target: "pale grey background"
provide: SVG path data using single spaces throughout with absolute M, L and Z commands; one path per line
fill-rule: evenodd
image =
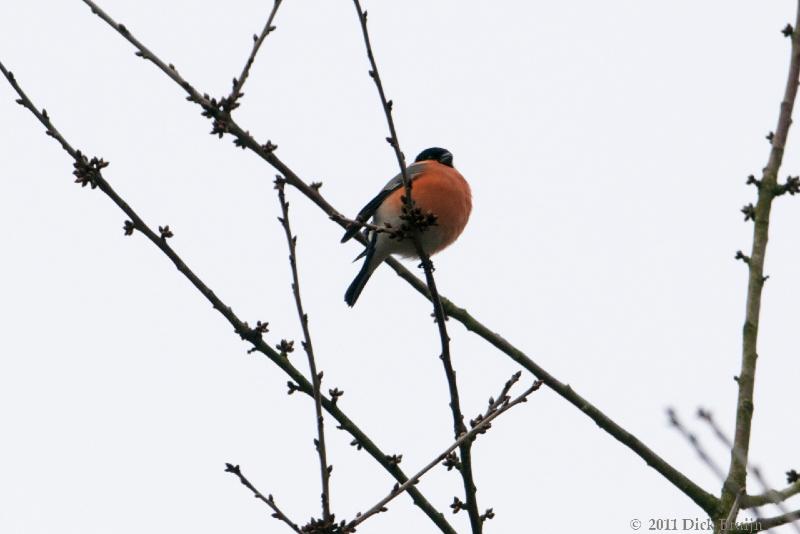
M 725 468 L 729 456 L 692 416 L 698 404 L 712 409 L 728 430 L 732 429 L 747 269 L 732 258 L 737 249 L 749 250 L 752 227 L 737 210 L 756 196 L 743 182 L 764 165 L 785 81 L 789 44 L 778 31 L 794 17 L 792 1 L 632 1 L 500 2 L 407 0 L 367 3 L 374 45 L 407 156 L 433 144 L 448 147 L 473 188 L 475 211 L 461 241 L 435 259 L 440 290 L 589 399 L 715 495 L 721 485 L 666 422 L 664 407 L 676 406 Z M 100 193 L 72 185 L 70 160 L 14 98 L 6 82 L 0 84 L 0 294 L 0 429 L 0 533 L 285 532 L 223 467 L 235 461 L 299 523 L 318 511 L 318 470 L 312 446 L 313 412 L 308 398 L 286 397 L 286 377 L 265 358 L 250 354 L 228 325 L 147 240 L 122 237 L 123 214 Z M 300 336 L 288 287 L 289 271 L 272 182 L 274 171 L 251 154 L 207 134 L 210 125 L 177 87 L 78 1 L 0 2 L 0 57 L 73 144 L 112 162 L 105 176 L 152 226 L 169 224 L 177 236 L 170 242 L 193 269 L 245 320 L 270 320 L 270 342 Z M 359 246 L 339 244 L 340 230 L 299 194 L 289 188 L 305 301 L 326 386 L 346 390 L 340 404 L 386 451 L 402 453 L 408 473 L 425 463 L 452 439 L 447 396 L 429 304 L 384 267 L 378 271 L 353 311 L 341 302 Z M 261 140 L 278 143 L 280 156 L 305 179 L 324 181 L 323 192 L 340 210 L 354 214 L 396 169 L 351 1 L 285 1 L 246 87 L 238 121 Z M 703 517 L 697 506 L 552 391 L 541 390 L 530 403 L 508 414 L 474 447 L 479 503 L 497 512 L 487 532 L 630 532 L 630 519 Z M 789 197 L 776 201 L 768 257 L 751 455 L 775 485 L 784 486 L 784 470 L 800 467 L 796 410 L 800 203 Z M 267 14 L 270 1 L 104 1 L 100 4 L 205 93 L 226 94 Z M 334 510 L 343 518 L 372 505 L 394 482 L 328 422 Z M 465 414 L 475 415 L 517 366 L 452 320 L 450 328 Z M 365 532 L 434 532 L 429 520 L 403 497 L 361 529 Z M 458 477 L 439 468 L 419 488 L 443 509 L 461 492 Z M 790 135 L 783 175 L 800 172 L 796 129 Z M 465 529 L 464 513 L 451 518 L 456 528 Z

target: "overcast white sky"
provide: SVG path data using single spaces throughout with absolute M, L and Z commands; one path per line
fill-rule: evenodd
M 740 207 L 756 198 L 744 179 L 764 166 L 785 80 L 790 43 L 778 31 L 795 16 L 793 1 L 626 1 L 502 2 L 406 0 L 366 3 L 377 57 L 407 157 L 431 145 L 448 147 L 474 192 L 474 213 L 462 239 L 435 259 L 440 291 L 575 389 L 709 491 L 718 495 L 720 483 L 665 421 L 664 409 L 672 405 L 694 426 L 717 461 L 727 468 L 728 454 L 692 415 L 704 405 L 732 432 L 747 270 L 732 255 L 750 248 L 752 225 L 743 223 Z M 2 82 L 0 86 L 0 295 L 0 458 L 0 533 L 286 532 L 223 467 L 235 462 L 298 523 L 319 512 L 312 405 L 306 397 L 286 397 L 286 376 L 264 357 L 250 355 L 227 323 L 144 237 L 123 237 L 123 214 L 100 193 L 73 185 L 70 161 Z M 244 319 L 270 321 L 269 342 L 299 338 L 271 168 L 251 154 L 206 134 L 211 126 L 177 87 L 79 1 L 0 2 L 0 57 L 73 145 L 112 162 L 104 176 L 152 226 L 169 224 L 176 234 L 171 243 L 201 278 Z M 450 411 L 429 304 L 386 268 L 379 269 L 352 311 L 341 298 L 356 269 L 357 243 L 339 244 L 340 229 L 300 194 L 288 188 L 298 245 L 302 288 L 325 385 L 346 391 L 339 404 L 386 452 L 403 454 L 402 468 L 412 473 L 452 441 Z M 249 80 L 237 120 L 263 142 L 276 142 L 280 157 L 306 180 L 323 180 L 323 192 L 338 209 L 354 214 L 396 170 L 351 1 L 285 1 Z M 630 520 L 702 518 L 702 513 L 689 499 L 554 393 L 543 388 L 529 403 L 505 415 L 474 447 L 479 504 L 497 512 L 486 532 L 630 532 Z M 776 200 L 768 254 L 751 456 L 777 487 L 789 468 L 800 469 L 797 416 L 800 203 L 789 197 Z M 270 1 L 101 1 L 102 6 L 203 92 L 226 94 L 271 6 Z M 334 510 L 341 519 L 366 509 L 395 482 L 327 419 Z M 465 414 L 474 417 L 518 366 L 454 321 L 449 324 Z M 360 532 L 435 532 L 432 523 L 403 496 Z M 445 509 L 461 491 L 460 478 L 439 468 L 418 486 L 435 505 Z M 791 134 L 782 175 L 800 173 L 797 130 Z M 463 532 L 468 522 L 463 513 L 447 517 Z M 293 362 L 305 371 L 305 358 L 298 350 Z

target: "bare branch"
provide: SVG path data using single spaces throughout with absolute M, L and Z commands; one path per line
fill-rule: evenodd
M 228 112 L 238 107 L 238 99 L 243 96 L 242 89 L 249 75 L 250 70 L 255 60 L 255 58 L 261 46 L 267 35 L 277 28 L 272 25 L 277 12 L 281 4 L 282 0 L 274 0 L 274 4 L 264 28 L 259 36 L 253 36 L 253 48 L 245 64 L 239 77 L 234 79 L 232 90 L 228 98 Z
M 718 518 L 726 516 L 740 490 L 745 489 L 752 417 L 754 409 L 753 400 L 757 356 L 757 344 L 762 292 L 765 279 L 763 272 L 767 246 L 772 202 L 776 195 L 778 175 L 781 166 L 800 79 L 800 32 L 792 31 L 791 36 L 791 59 L 776 129 L 770 140 L 771 151 L 759 185 L 757 203 L 751 213 L 754 224 L 752 248 L 747 262 L 749 273 L 745 319 L 743 332 L 741 369 L 738 378 L 738 393 L 735 430 L 729 470 L 722 492 Z M 800 26 L 800 2 L 798 2 L 795 27 Z
M 277 352 L 262 339 L 263 330 L 260 325 L 254 329 L 240 319 L 186 264 L 162 237 L 155 233 L 127 203 L 118 195 L 104 178 L 100 170 L 108 164 L 101 159 L 94 158 L 90 160 L 79 151 L 74 149 L 57 130 L 44 109 L 40 112 L 22 90 L 11 72 L 0 61 L 0 70 L 20 97 L 17 102 L 30 110 L 45 127 L 48 135 L 54 138 L 75 161 L 75 173 L 80 184 L 100 188 L 128 217 L 124 228 L 127 234 L 130 227 L 141 232 L 170 259 L 176 267 L 232 326 L 239 336 L 253 345 L 253 349 L 263 354 L 290 376 L 296 385 L 296 389 L 313 397 L 313 386 L 288 360 L 282 353 Z M 322 397 L 322 406 L 337 420 L 340 428 L 346 431 L 388 472 L 401 484 L 408 480 L 401 468 L 387 460 L 388 456 L 354 423 L 329 399 Z M 455 534 L 454 530 L 445 519 L 415 487 L 408 490 L 415 503 L 444 533 Z
M 667 413 L 670 423 L 691 445 L 703 463 L 705 463 L 709 468 L 717 477 L 721 481 L 725 479 L 725 474 L 723 470 L 707 453 L 695 434 L 688 430 L 679 419 L 677 414 L 673 408 L 668 408 Z
M 781 490 L 769 490 L 757 495 L 746 495 L 743 500 L 742 506 L 744 509 L 762 506 L 769 504 L 776 504 L 784 501 L 800 493 L 800 481 L 798 481 Z
M 421 245 L 417 223 L 413 217 L 409 217 L 407 221 L 411 227 L 412 238 L 423 268 L 434 309 L 434 313 L 439 333 L 442 351 L 440 356 L 444 366 L 450 397 L 450 404 L 454 428 L 454 437 L 457 437 L 466 430 L 461 409 L 456 376 L 451 360 L 449 338 L 446 327 L 446 318 L 433 273 L 434 268 L 429 256 Z M 360 0 L 353 0 L 358 15 L 368 58 L 371 66 L 370 75 L 376 85 L 391 136 L 387 140 L 393 148 L 401 173 L 405 194 L 403 198 L 407 215 L 414 213 L 415 206 L 412 195 L 412 183 L 408 178 L 406 165 L 392 116 L 392 103 L 387 100 L 371 45 L 367 24 L 367 12 L 361 9 Z M 478 506 L 470 452 L 471 442 L 465 441 L 459 445 L 462 467 L 459 471 L 462 477 L 466 499 L 466 505 L 473 534 L 480 534 L 482 530 L 482 521 Z
M 273 511 L 272 517 L 282 521 L 289 526 L 292 530 L 298 534 L 303 534 L 299 527 L 286 516 L 278 507 L 271 494 L 265 497 L 257 490 L 241 472 L 239 465 L 233 465 L 227 462 L 225 471 L 233 474 L 239 478 L 240 482 L 252 492 L 256 498 L 268 505 Z
M 800 518 L 800 509 L 769 518 L 766 518 L 760 521 L 759 526 L 759 530 L 750 530 L 749 532 L 765 531 L 785 524 L 797 522 Z
M 541 380 L 536 382 L 512 401 L 506 396 L 507 390 L 498 397 L 498 401 L 491 405 L 485 417 L 468 432 L 463 433 L 457 440 L 413 476 L 405 484 L 395 486 L 388 495 L 371 508 L 346 525 L 344 532 L 354 532 L 357 526 L 373 515 L 386 510 L 386 504 L 415 484 L 430 470 L 445 459 L 449 454 L 464 443 L 471 441 L 490 427 L 491 421 L 514 406 L 527 401 L 527 397 L 540 388 L 542 384 Z
M 717 507 L 719 500 L 676 469 L 636 437 L 609 417 L 602 411 L 536 363 L 521 350 L 471 315 L 467 310 L 458 306 L 444 297 L 440 297 L 446 315 L 460 322 L 470 331 L 482 338 L 528 371 L 563 398 L 582 412 L 606 432 L 631 450 L 710 515 Z M 232 119 L 228 125 L 228 132 L 235 137 L 237 146 L 248 148 L 272 166 L 285 177 L 288 183 L 300 191 L 332 219 L 336 221 L 342 216 L 320 193 L 318 187 L 306 183 L 274 153 L 275 147 L 272 143 L 261 144 L 245 129 Z M 102 19 L 136 47 L 155 58 L 153 62 L 182 88 L 190 93 L 189 100 L 203 106 L 209 103 L 175 72 L 171 71 L 136 39 L 132 39 L 127 29 L 123 32 L 113 20 L 103 13 Z M 427 285 L 394 258 L 387 258 L 386 263 L 404 280 L 427 299 L 431 299 Z M 357 233 L 354 237 L 362 244 L 367 244 L 363 235 Z M 440 514 L 431 508 L 433 515 L 441 518 Z M 95 4 L 89 0 L 83 0 L 90 6 Z M 408 493 L 415 495 L 412 487 Z M 343 228 L 347 224 L 338 222 Z M 401 474 L 391 473 L 397 478 Z M 323 402 L 326 410 L 332 413 Z
M 303 347 L 307 355 L 308 363 L 312 381 L 316 417 L 317 435 L 315 446 L 319 456 L 322 490 L 321 498 L 322 502 L 323 520 L 325 524 L 331 523 L 333 518 L 330 511 L 330 474 L 333 467 L 328 465 L 324 429 L 324 421 L 321 403 L 321 381 L 322 373 L 317 372 L 307 315 L 304 309 L 300 292 L 299 274 L 297 269 L 296 236 L 292 235 L 289 218 L 289 205 L 285 198 L 284 186 L 285 182 L 281 177 L 276 177 L 275 184 L 282 212 L 280 221 L 285 233 L 290 254 L 289 258 L 293 281 L 292 289 L 296 306 L 304 337 Z

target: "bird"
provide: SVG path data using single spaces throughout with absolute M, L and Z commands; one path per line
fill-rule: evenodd
M 412 165 L 408 166 L 406 175 L 412 184 L 411 198 L 424 217 L 431 213 L 435 217 L 432 224 L 422 228 L 418 238 L 423 251 L 429 256 L 442 250 L 454 242 L 464 230 L 472 209 L 471 190 L 466 180 L 453 166 L 453 155 L 448 149 L 432 147 L 421 151 Z M 365 257 L 361 269 L 346 291 L 344 300 L 350 308 L 354 305 L 375 269 L 393 253 L 405 257 L 419 257 L 412 237 L 395 237 L 386 232 L 377 232 L 367 229 L 364 234 L 368 239 L 367 247 L 356 259 Z M 401 172 L 392 178 L 370 202 L 365 205 L 347 228 L 341 243 L 346 242 L 358 233 L 363 224 L 372 217 L 374 226 L 398 229 L 406 222 L 402 219 L 405 191 Z

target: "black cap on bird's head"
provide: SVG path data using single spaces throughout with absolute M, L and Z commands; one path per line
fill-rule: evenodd
M 432 160 L 448 166 L 453 167 L 453 156 L 451 152 L 443 148 L 436 147 L 432 147 L 421 151 L 417 157 L 416 156 L 415 162 L 419 162 L 428 160 Z

